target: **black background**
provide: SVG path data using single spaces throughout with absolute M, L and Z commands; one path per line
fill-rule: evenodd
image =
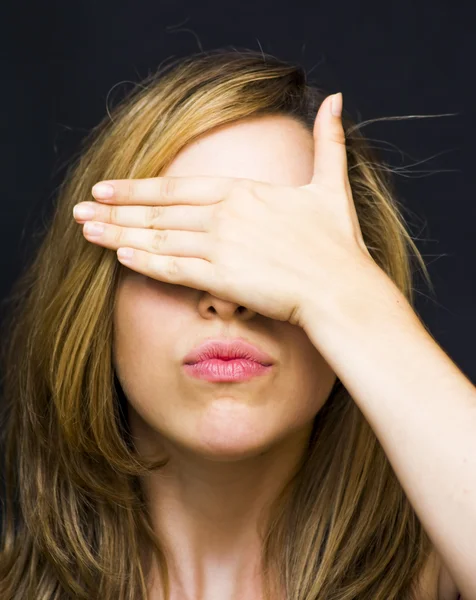
M 475 336 L 476 308 L 474 145 L 474 95 L 475 31 L 472 2 L 421 1 L 353 2 L 321 1 L 277 3 L 269 1 L 209 2 L 68 0 L 61 2 L 10 2 L 2 5 L 2 79 L 1 83 L 2 157 L 1 281 L 0 298 L 5 298 L 28 257 L 34 252 L 39 230 L 47 223 L 57 188 L 84 135 L 99 122 L 124 91 L 158 68 L 162 61 L 220 47 L 250 48 L 303 64 L 312 82 L 330 93 L 343 91 L 344 107 L 358 122 L 384 116 L 454 114 L 450 116 L 370 124 L 361 131 L 381 148 L 381 155 L 390 166 L 406 171 L 394 177 L 400 197 L 417 218 L 412 232 L 426 261 L 436 290 L 436 300 L 422 284 L 418 286 L 417 309 L 440 345 L 471 380 L 476 383 Z

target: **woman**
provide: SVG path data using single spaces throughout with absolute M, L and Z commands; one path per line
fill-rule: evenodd
M 355 125 L 340 110 L 330 113 L 332 99 L 307 84 L 302 68 L 252 51 L 217 50 L 190 57 L 148 78 L 91 134 L 60 190 L 56 213 L 34 262 L 17 286 L 4 359 L 5 401 L 4 431 L 7 509 L 0 566 L 0 597 L 5 600 L 116 599 L 240 598 L 438 600 L 456 598 L 458 587 L 475 591 L 468 557 L 454 548 L 468 548 L 476 510 L 437 491 L 474 486 L 459 454 L 475 448 L 474 424 L 465 426 L 476 403 L 473 387 L 436 345 L 412 309 L 411 251 L 428 277 L 424 262 L 406 229 L 389 178 Z M 99 182 L 113 183 L 114 196 L 107 198 L 90 189 Z M 93 236 L 89 226 L 101 222 L 104 231 Z M 121 256 L 124 247 L 135 250 L 130 262 Z M 447 445 L 440 444 L 443 424 L 447 425 Z M 431 467 L 446 460 L 440 474 Z

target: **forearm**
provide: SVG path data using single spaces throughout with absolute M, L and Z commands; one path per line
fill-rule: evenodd
M 305 331 L 340 379 L 366 418 L 379 440 L 406 494 L 424 527 L 453 577 L 463 597 L 476 598 L 476 389 L 444 352 L 426 330 L 404 297 L 385 274 L 374 271 L 365 284 L 356 284 L 356 293 L 351 297 L 347 293 L 334 300 L 324 312 L 316 289 L 315 311 L 309 310 Z

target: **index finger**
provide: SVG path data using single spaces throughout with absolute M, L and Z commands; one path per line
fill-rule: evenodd
M 92 187 L 92 195 L 101 202 L 134 205 L 162 205 L 185 204 L 200 205 L 217 203 L 223 199 L 229 189 L 237 180 L 233 178 L 223 177 L 209 177 L 202 176 L 186 177 L 166 176 L 140 179 L 104 180 Z M 102 195 L 101 188 L 106 185 L 113 187 L 113 195 Z

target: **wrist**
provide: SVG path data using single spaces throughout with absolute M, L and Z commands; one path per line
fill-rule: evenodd
M 391 320 L 405 321 L 413 326 L 422 327 L 422 324 L 406 297 L 386 273 L 370 258 L 363 257 L 363 261 L 355 261 L 345 274 L 340 274 L 338 282 L 324 290 L 312 284 L 308 286 L 301 313 L 301 326 L 314 344 L 323 354 L 334 341 L 347 339 L 354 333 L 358 341 L 359 336 L 372 335 L 372 330 L 377 331 Z

